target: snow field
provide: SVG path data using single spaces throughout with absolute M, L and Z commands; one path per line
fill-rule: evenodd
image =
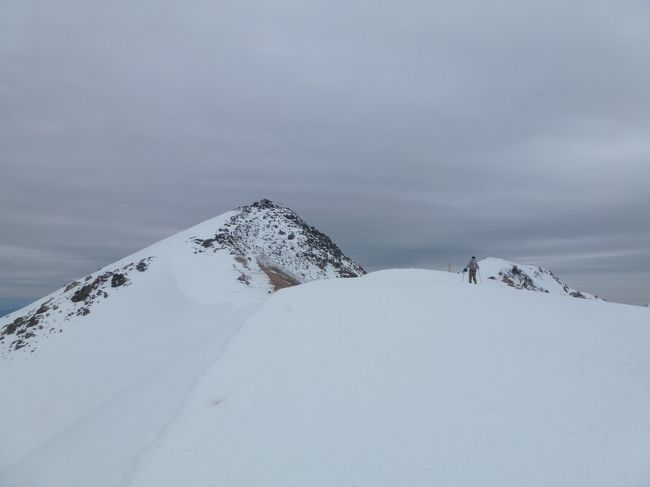
M 155 433 L 170 418 L 152 413 L 163 406 L 173 410 L 200 371 L 214 361 L 223 347 L 248 315 L 253 314 L 267 296 L 266 291 L 251 291 L 236 281 L 237 274 L 228 255 L 196 256 L 185 242 L 185 234 L 212 230 L 220 223 L 215 218 L 124 259 L 116 265 L 144 256 L 154 255 L 155 259 L 145 273 L 134 273 L 132 285 L 96 304 L 89 315 L 66 324 L 65 332 L 47 338 L 46 345 L 33 354 L 16 355 L 13 359 L 0 362 L 0 378 L 4 391 L 0 405 L 3 419 L 0 424 L 0 485 L 21 486 L 21 479 L 30 479 L 26 485 L 116 485 L 110 476 L 103 478 L 98 465 L 111 458 L 105 452 L 121 450 L 110 442 L 131 445 L 126 451 L 138 452 L 148 440 L 138 437 L 137 424 Z M 58 482 L 56 473 L 65 466 L 66 475 L 95 475 L 90 483 Z M 44 484 L 33 480 L 41 471 L 52 474 Z M 76 460 L 90 457 L 85 465 Z M 115 466 L 119 475 L 125 465 Z M 100 420 L 109 417 L 116 421 Z
M 315 282 L 279 292 L 241 329 L 226 351 L 196 385 L 162 441 L 144 454 L 130 486 L 214 485 L 235 486 L 260 485 L 366 485 L 609 486 L 639 485 L 650 477 L 650 464 L 645 453 L 650 451 L 650 360 L 648 356 L 650 333 L 645 309 L 507 289 L 493 283 L 474 287 L 459 285 L 457 276 L 437 271 L 382 271 L 359 279 Z

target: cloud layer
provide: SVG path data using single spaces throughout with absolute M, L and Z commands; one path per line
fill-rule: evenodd
M 0 4 L 0 229 L 0 297 L 34 298 L 196 222 L 264 197 L 283 202 L 335 239 L 346 252 L 370 269 L 400 266 L 447 268 L 447 264 L 463 265 L 469 255 L 496 256 L 549 267 L 571 285 L 616 300 L 635 303 L 650 302 L 650 61 L 650 7 L 646 1 L 531 1 L 479 2 L 315 1 L 172 1 L 106 2 L 10 0 Z

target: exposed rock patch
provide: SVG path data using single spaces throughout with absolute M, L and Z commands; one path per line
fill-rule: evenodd
M 270 281 L 274 291 L 293 286 L 300 284 L 300 281 L 280 270 L 271 266 L 260 263 L 259 265 L 263 272 L 266 274 Z
M 0 357 L 4 357 L 10 352 L 25 348 L 35 352 L 36 343 L 40 337 L 62 332 L 62 328 L 58 327 L 61 322 L 77 316 L 83 317 L 91 313 L 92 307 L 101 299 L 109 298 L 108 288 L 120 288 L 128 286 L 130 282 L 128 275 L 133 272 L 145 272 L 148 268 L 154 257 L 148 257 L 136 262 L 130 263 L 122 267 L 87 276 L 83 280 L 75 281 L 69 284 L 56 295 L 30 309 L 26 308 L 24 314 L 15 318 L 9 323 L 4 324 L 0 319 Z
M 563 282 L 549 270 L 541 267 L 530 265 L 518 265 L 502 259 L 488 258 L 480 261 L 482 268 L 491 274 L 487 278 L 502 282 L 510 287 L 539 292 L 558 294 L 584 299 L 598 299 L 597 297 L 584 292 L 572 289 Z
M 127 279 L 125 275 L 120 273 L 116 273 L 112 275 L 111 282 L 111 287 L 115 288 L 124 285 L 127 281 Z

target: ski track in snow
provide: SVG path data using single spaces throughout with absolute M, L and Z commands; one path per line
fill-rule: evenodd
M 183 409 L 184 402 L 203 375 L 219 358 L 250 316 L 255 314 L 263 303 L 257 303 L 245 306 L 219 325 L 218 331 L 209 337 L 202 337 L 194 343 L 167 360 L 59 433 L 31 451 L 0 473 L 0 485 L 20 486 L 22 479 L 36 480 L 34 475 L 28 475 L 32 464 L 47 465 L 54 470 L 43 469 L 38 472 L 39 485 L 47 485 L 48 478 L 61 478 L 59 467 L 65 464 L 70 483 L 66 485 L 129 486 L 141 458 L 163 440 L 167 430 Z M 138 409 L 140 414 L 121 422 L 115 417 L 117 412 L 131 412 Z M 93 471 L 84 472 L 84 457 L 87 453 L 92 456 Z M 140 445 L 127 444 L 134 436 L 134 430 L 139 430 Z M 121 472 L 120 479 L 110 475 L 99 477 L 98 472 Z M 127 449 L 116 454 L 114 448 L 116 444 L 122 444 Z M 162 405 L 153 404 L 156 400 L 164 402 L 161 413 L 154 410 Z M 107 452 L 103 458 L 95 456 L 97 451 Z M 109 424 L 110 434 L 105 434 Z M 173 378 L 176 384 L 168 384 Z M 144 398 L 145 404 L 138 404 Z

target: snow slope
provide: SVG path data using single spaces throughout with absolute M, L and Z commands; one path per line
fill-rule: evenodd
M 592 300 L 571 299 L 549 293 L 524 293 L 488 279 L 476 287 L 460 283 L 457 275 L 435 271 L 395 270 L 373 273 L 359 279 L 316 281 L 238 303 L 229 297 L 229 306 L 189 301 L 173 324 L 183 323 L 184 345 L 93 411 L 0 468 L 0 485 L 17 486 L 258 486 L 404 485 L 485 486 L 641 486 L 650 484 L 650 316 L 647 309 Z M 231 324 L 221 332 L 191 320 L 206 312 Z M 83 400 L 83 391 L 62 391 L 69 406 Z M 92 378 L 96 371 L 86 369 L 86 356 L 76 362 Z M 22 422 L 29 437 L 37 426 Z M 6 434 L 16 428 L 3 425 Z
M 646 486 L 650 478 L 650 324 L 647 309 L 533 293 L 523 293 L 494 285 L 460 286 L 452 274 L 415 270 L 377 272 L 359 280 L 318 282 L 284 291 L 270 299 L 231 342 L 227 352 L 204 375 L 195 387 L 163 440 L 143 456 L 131 486 L 215 485 L 236 486 L 427 485 L 462 486 Z
M 538 266 L 517 264 L 500 258 L 490 257 L 479 261 L 480 271 L 483 278 L 495 280 L 514 288 L 562 295 L 585 299 L 600 299 L 591 294 L 571 288 L 561 281 L 550 271 Z
M 207 341 L 211 341 L 216 347 L 224 344 L 236 330 L 248 310 L 252 311 L 262 303 L 267 292 L 248 289 L 237 281 L 237 273 L 226 254 L 211 256 L 195 255 L 184 242 L 186 235 L 178 235 L 146 249 L 110 267 L 121 268 L 124 262 L 138 261 L 142 258 L 155 256 L 148 270 L 132 274 L 130 286 L 111 291 L 110 297 L 94 303 L 90 314 L 67 317 L 68 311 L 84 305 L 66 300 L 70 292 L 51 295 L 62 312 L 43 317 L 42 322 L 63 332 L 36 336 L 40 341 L 30 343 L 30 347 L 5 350 L 5 357 L 0 362 L 0 382 L 3 388 L 1 411 L 4 421 L 0 422 L 0 469 L 12 464 L 54 437 L 62 434 L 83 418 L 92 414 L 127 390 L 140 387 L 167 364 Z M 172 381 L 168 387 L 186 389 L 195 378 L 195 370 L 165 378 Z M 194 227 L 193 231 L 218 227 L 225 217 Z M 152 406 L 159 400 L 152 395 L 147 406 Z M 8 318 L 25 313 L 21 310 Z
M 0 404 L 0 486 L 79 485 L 123 485 L 139 452 L 158 438 L 203 370 L 215 361 L 246 318 L 254 314 L 273 289 L 317 278 L 359 275 L 365 272 L 341 253 L 330 239 L 305 223 L 290 210 L 264 200 L 201 223 L 95 272 L 0 320 L 0 382 L 2 389 Z M 50 478 L 35 479 L 43 463 L 56 470 Z M 282 231 L 274 240 L 264 237 Z

